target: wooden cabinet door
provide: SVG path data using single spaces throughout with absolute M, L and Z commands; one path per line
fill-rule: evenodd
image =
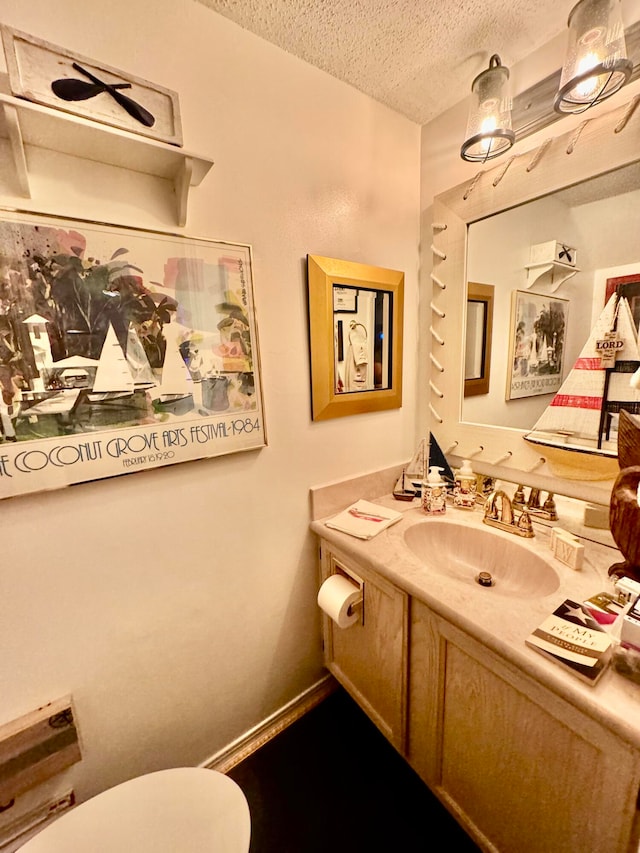
M 322 543 L 321 580 L 337 572 L 362 581 L 364 598 L 361 618 L 355 625 L 342 629 L 323 613 L 323 631 L 325 663 L 330 671 L 400 752 L 404 754 L 406 725 L 406 664 L 408 596 L 381 578 L 346 559 L 332 546 Z
M 524 853 L 621 853 L 628 850 L 634 817 L 638 787 L 638 757 L 631 747 L 607 730 L 458 631 L 445 626 L 446 658 L 444 672 L 439 789 L 479 832 L 479 840 L 487 839 L 497 851 Z

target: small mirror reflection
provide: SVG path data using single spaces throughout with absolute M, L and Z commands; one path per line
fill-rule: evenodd
M 389 389 L 392 385 L 392 346 L 393 292 L 387 291 L 333 284 L 334 359 L 335 393 L 348 393 Z
M 480 301 L 468 300 L 467 305 L 467 322 L 465 356 L 465 379 L 478 379 L 483 376 L 484 348 L 486 321 L 486 304 Z
M 464 397 L 487 394 L 489 390 L 491 361 L 491 351 L 493 316 L 494 286 L 469 281 L 467 292 L 467 307 L 464 372 Z

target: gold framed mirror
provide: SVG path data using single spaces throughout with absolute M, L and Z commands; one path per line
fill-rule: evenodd
M 307 255 L 311 375 L 312 419 L 320 420 L 368 412 L 398 408 L 402 405 L 402 364 L 404 272 L 314 255 Z

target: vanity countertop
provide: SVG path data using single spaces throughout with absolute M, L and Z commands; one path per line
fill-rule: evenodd
M 336 547 L 341 553 L 386 578 L 396 586 L 426 604 L 429 608 L 544 685 L 640 749 L 640 686 L 619 674 L 610 666 L 595 686 L 586 684 L 558 664 L 548 660 L 525 644 L 526 637 L 567 597 L 580 602 L 599 592 L 613 589 L 613 583 L 606 572 L 612 564 L 621 560 L 620 551 L 608 545 L 585 540 L 584 564 L 580 571 L 574 571 L 555 558 L 550 548 L 550 528 L 534 521 L 535 538 L 526 539 L 483 525 L 481 507 L 471 511 L 448 506 L 445 516 L 427 516 L 417 504 L 403 504 L 386 495 L 373 501 L 403 512 L 402 519 L 370 540 L 362 540 L 329 528 L 324 523 L 328 518 L 312 521 L 311 530 Z M 404 539 L 405 531 L 417 524 L 428 524 L 436 519 L 490 530 L 493 535 L 514 540 L 548 560 L 559 576 L 560 585 L 553 593 L 539 597 L 524 597 L 500 595 L 497 588 L 482 588 L 472 578 L 466 581 L 430 567 L 410 550 Z

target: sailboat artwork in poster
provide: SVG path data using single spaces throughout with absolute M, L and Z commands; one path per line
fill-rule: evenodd
M 608 299 L 576 361 L 559 390 L 525 439 L 534 444 L 576 450 L 601 456 L 617 457 L 617 417 L 622 409 L 634 415 L 640 414 L 640 392 L 637 372 L 640 367 L 640 351 L 638 335 L 627 299 L 615 293 Z
M 1 209 L 0 216 L 0 498 L 106 478 L 135 471 L 263 447 L 266 443 L 258 354 L 250 246 Z

